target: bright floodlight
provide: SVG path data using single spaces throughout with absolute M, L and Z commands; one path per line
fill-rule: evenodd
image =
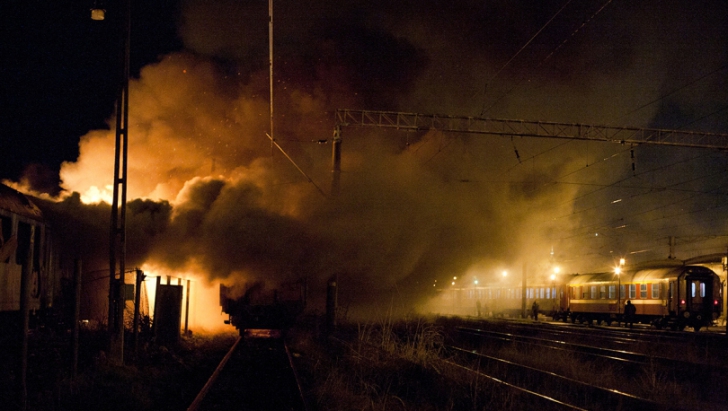
M 507 276 L 507 271 L 504 270 L 502 273 L 502 276 L 505 277 Z
M 478 284 L 478 280 L 476 278 L 474 281 L 475 286 L 476 285 Z
M 620 258 L 619 263 L 620 267 L 625 265 L 626 261 L 625 262 L 625 258 Z
M 554 274 L 558 274 L 560 271 L 560 267 L 556 266 L 558 267 L 554 267 L 553 270 Z
M 554 281 L 556 276 L 554 275 L 556 274 L 552 274 L 550 277 L 551 280 Z
M 620 273 L 621 275 L 621 267 L 615 267 L 614 270 L 615 274 L 619 275 Z

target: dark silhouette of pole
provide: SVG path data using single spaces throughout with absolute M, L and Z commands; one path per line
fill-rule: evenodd
M 326 324 L 327 332 L 330 333 L 335 330 L 337 325 L 336 320 L 337 303 L 338 285 L 338 276 L 334 275 L 328 280 L 327 285 L 326 315 Z
M 135 291 L 134 310 L 133 327 L 134 349 L 134 358 L 136 359 L 138 356 L 139 334 L 140 312 L 140 308 L 141 286 L 145 276 L 142 270 L 137 268 L 135 271 L 136 272 Z
M 30 307 L 30 278 L 33 272 L 35 228 L 33 225 L 29 225 L 28 245 L 26 258 L 23 264 L 21 273 L 20 296 L 19 308 L 20 310 L 20 328 L 19 326 L 20 340 L 19 373 L 18 383 L 19 395 L 19 407 L 22 411 L 26 410 L 27 404 L 27 368 L 28 346 L 29 313 Z M 20 239 L 20 232 L 18 232 L 18 238 Z
M 109 351 L 112 362 L 123 365 L 124 359 L 124 310 L 125 306 L 124 283 L 126 244 L 126 223 L 127 173 L 128 143 L 128 105 L 130 38 L 130 0 L 125 0 L 124 6 L 122 31 L 123 59 L 121 78 L 116 108 L 116 132 L 113 197 L 111 215 L 110 246 L 109 323 L 110 338 Z M 117 282 L 116 278 L 116 272 L 120 274 Z
M 187 280 L 186 294 L 186 298 L 185 317 L 185 323 L 184 330 L 186 336 L 188 334 L 189 318 L 189 312 L 190 290 L 191 280 Z
M 73 378 L 77 377 L 78 371 L 79 332 L 80 311 L 81 297 L 82 269 L 82 260 L 76 259 L 74 267 L 74 310 L 72 336 L 72 374 Z
M 526 313 L 527 305 L 527 263 L 524 261 L 522 271 L 522 318 L 527 318 L 527 311 Z

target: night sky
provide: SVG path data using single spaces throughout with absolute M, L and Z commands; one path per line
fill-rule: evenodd
M 2 71 L 2 112 L 0 116 L 3 132 L 0 178 L 16 181 L 26 172 L 31 174 L 39 189 L 52 190 L 57 183 L 57 175 L 61 162 L 75 160 L 78 155 L 78 142 L 80 137 L 90 130 L 107 127 L 107 120 L 114 111 L 121 60 L 121 48 L 115 0 L 107 2 L 108 16 L 107 21 L 91 21 L 90 16 L 91 1 L 65 0 L 51 2 L 11 0 L 0 5 L 0 15 L 3 39 L 0 48 L 3 56 Z M 161 1 L 157 2 L 144 2 L 144 10 L 134 7 L 134 52 L 131 61 L 133 74 L 138 75 L 140 67 L 155 61 L 163 54 L 184 47 L 176 34 L 175 19 L 179 9 L 179 2 Z
M 358 108 L 412 111 L 423 109 L 457 115 L 505 115 L 536 120 L 570 121 L 569 117 L 506 109 L 502 96 L 514 85 L 524 95 L 559 83 L 587 87 L 592 75 L 629 75 L 660 78 L 656 98 L 694 81 L 685 91 L 694 95 L 713 92 L 719 94 L 685 102 L 669 97 L 651 104 L 660 109 L 648 122 L 620 116 L 651 102 L 649 95 L 635 101 L 594 103 L 593 114 L 578 119 L 586 123 L 603 120 L 603 105 L 613 112 L 605 119 L 618 125 L 697 128 L 725 132 L 725 109 L 708 120 L 718 101 L 725 102 L 725 83 L 727 7 L 725 2 L 650 1 L 637 5 L 622 1 L 460 1 L 405 1 L 385 2 L 323 1 L 308 3 L 281 1 L 275 2 L 278 40 L 276 57 L 282 65 L 297 60 L 296 70 L 308 71 L 320 62 L 356 69 L 349 76 L 363 101 Z M 91 1 L 9 1 L 0 6 L 2 25 L 2 145 L 3 158 L 0 177 L 17 181 L 24 171 L 46 174 L 36 182 L 47 190 L 62 161 L 76 160 L 78 138 L 90 130 L 105 127 L 113 112 L 120 55 L 117 32 L 119 1 L 106 0 L 107 21 L 99 22 L 89 20 Z M 257 58 L 257 68 L 267 67 L 267 1 L 211 1 L 205 11 L 196 1 L 132 1 L 132 74 L 168 53 L 187 49 L 227 64 L 239 58 Z M 433 96 L 419 96 L 408 104 L 394 105 L 391 94 L 410 90 L 419 78 L 429 82 L 443 80 L 441 85 L 426 84 L 437 92 L 440 105 L 424 102 Z M 453 80 L 442 77 L 462 77 L 460 87 L 451 87 Z M 279 66 L 280 75 L 293 79 L 285 66 Z M 516 54 L 543 27 L 527 48 Z M 697 79 L 724 67 L 701 82 Z M 451 100 L 461 98 L 474 101 L 457 103 Z M 555 101 L 568 97 L 554 94 Z M 634 88 L 621 93 L 641 92 Z
M 307 177 L 303 177 L 281 154 L 272 155 L 268 138 L 268 1 L 217 0 L 133 1 L 130 100 L 130 195 L 136 215 L 141 240 L 135 243 L 130 257 L 139 263 L 150 260 L 170 269 L 195 268 L 212 277 L 267 276 L 302 271 L 320 279 L 341 271 L 360 286 L 392 287 L 507 266 L 530 254 L 557 259 L 574 271 L 606 267 L 616 256 L 665 258 L 667 236 L 679 236 L 684 258 L 725 250 L 728 185 L 728 161 L 721 151 L 474 136 L 345 129 L 341 196 L 334 203 L 322 197 L 329 192 L 331 146 L 315 143 L 331 137 L 337 108 L 384 110 L 605 125 L 687 129 L 728 134 L 728 4 L 724 1 L 529 0 L 473 1 L 410 0 L 394 1 L 276 1 L 274 8 L 276 137 Z M 0 113 L 0 178 L 31 191 L 50 193 L 77 218 L 98 218 L 79 202 L 101 192 L 112 179 L 114 108 L 120 62 L 118 1 L 106 1 L 107 21 L 90 21 L 91 1 L 12 1 L 1 4 L 2 106 Z M 694 242 L 701 236 L 714 238 L 711 244 Z M 108 222 L 95 222 L 102 234 Z

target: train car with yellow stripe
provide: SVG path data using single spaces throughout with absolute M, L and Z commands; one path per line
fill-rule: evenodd
M 611 272 L 584 274 L 576 274 L 567 280 L 567 293 L 566 306 L 561 309 L 561 318 L 569 318 L 575 322 L 604 322 L 608 324 L 625 321 L 624 311 L 625 305 L 629 300 L 636 309 L 634 322 L 653 324 L 659 328 L 683 329 L 690 326 L 696 330 L 710 325 L 720 316 L 722 308 L 722 290 L 719 276 L 707 267 L 666 263 L 658 265 L 650 265 L 623 270 L 619 273 Z

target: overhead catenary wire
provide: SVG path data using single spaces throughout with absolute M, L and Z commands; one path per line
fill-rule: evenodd
M 326 197 L 326 195 L 322 189 L 307 175 L 285 151 L 270 135 L 266 133 L 266 136 L 271 140 L 271 144 L 277 148 L 289 161 L 317 190 L 322 196 Z
M 607 0 L 600 8 L 578 27 L 545 57 L 540 63 L 535 66 L 534 70 L 537 70 L 555 55 L 556 52 L 560 49 L 573 37 L 609 5 L 613 0 Z M 484 103 L 480 115 L 481 117 L 496 104 L 508 95 L 526 79 L 523 78 L 512 86 L 507 92 L 496 99 L 491 105 L 486 108 Z M 527 45 L 531 43 L 534 38 L 571 2 L 569 1 L 552 17 L 527 44 L 518 51 L 516 55 L 520 53 Z M 497 72 L 495 76 L 486 83 L 486 90 L 489 83 L 503 70 L 505 66 Z M 506 63 L 507 66 L 515 57 L 515 56 Z
M 533 41 L 564 9 L 570 4 L 572 0 L 568 0 L 538 31 L 505 63 L 486 83 L 484 89 L 484 93 L 487 92 L 487 89 L 490 83 L 498 77 L 503 70 L 524 50 L 530 45 Z M 483 116 L 485 109 L 485 102 L 481 111 L 480 116 Z

